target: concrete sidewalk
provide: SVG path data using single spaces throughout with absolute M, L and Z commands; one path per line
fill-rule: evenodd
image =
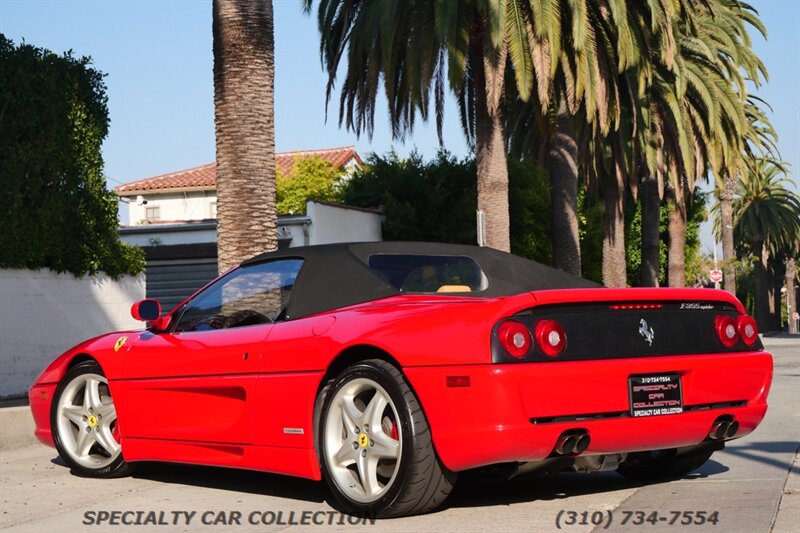
M 0 408 L 0 451 L 4 451 L 35 444 L 39 442 L 34 435 L 34 423 L 29 406 L 25 405 L 23 406 L 7 407 Z

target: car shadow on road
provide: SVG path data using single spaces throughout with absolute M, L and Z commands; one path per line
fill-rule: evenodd
M 737 444 L 726 447 L 722 453 L 729 454 L 749 460 L 757 462 L 777 468 L 783 471 L 788 471 L 791 467 L 793 456 L 800 451 L 800 442 L 796 441 L 774 441 L 772 442 L 748 442 L 742 445 Z M 786 454 L 786 460 L 779 460 L 769 455 L 772 454 Z
M 472 507 L 506 505 L 535 501 L 554 501 L 578 496 L 611 492 L 644 486 L 648 483 L 628 479 L 614 472 L 579 473 L 571 472 L 563 472 L 537 476 L 524 476 L 500 483 L 459 483 L 443 506 L 447 508 Z
M 323 483 L 301 478 L 261 472 L 228 468 L 166 463 L 140 463 L 132 477 L 168 483 L 210 488 L 234 492 L 238 492 L 320 503 L 326 501 L 328 496 L 326 488 Z
M 647 482 L 630 480 L 614 472 L 576 473 L 572 471 L 536 476 L 523 476 L 504 482 L 459 482 L 441 509 L 452 508 L 506 505 L 535 501 L 554 501 L 583 495 L 598 494 L 648 486 L 670 480 Z M 228 468 L 164 463 L 147 463 L 139 463 L 132 477 L 172 484 L 211 488 L 233 492 L 239 492 L 308 502 L 325 503 L 334 508 L 339 508 L 324 483 L 289 476 Z M 788 470 L 791 460 L 784 462 L 762 454 L 790 453 L 798 451 L 798 443 L 793 441 L 759 442 L 726 448 L 725 452 L 782 469 Z M 680 478 L 686 480 L 703 479 L 727 472 L 730 468 L 712 458 L 699 469 Z M 60 466 L 67 466 L 57 457 L 50 462 Z

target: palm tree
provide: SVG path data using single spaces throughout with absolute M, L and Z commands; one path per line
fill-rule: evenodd
M 634 39 L 629 20 L 637 20 L 637 13 L 628 13 L 642 3 L 631 0 L 591 0 L 477 1 L 468 2 L 413 0 L 387 2 L 378 8 L 369 3 L 320 0 L 318 10 L 322 60 L 329 77 L 326 97 L 330 100 L 341 62 L 346 61 L 339 102 L 339 122 L 357 133 L 372 133 L 376 97 L 382 87 L 388 99 L 389 115 L 395 137 L 401 137 L 413 128 L 417 115 L 426 121 L 434 113 L 440 133 L 446 84 L 457 95 L 464 131 L 476 151 L 478 208 L 486 213 L 488 246 L 508 250 L 506 101 L 529 102 L 539 115 L 547 115 L 550 108 L 564 102 L 574 112 L 584 101 L 589 122 L 597 120 L 605 132 L 617 115 L 611 103 L 616 93 L 610 82 L 618 68 L 626 68 L 638 57 L 628 44 L 618 56 L 608 59 L 610 26 L 616 26 L 626 42 Z M 573 198 L 554 204 L 572 212 L 563 246 L 555 238 L 556 264 L 569 270 L 580 272 L 574 199 L 577 181 L 573 179 L 562 189 Z M 673 3 L 658 0 L 649 3 L 655 14 L 644 19 L 646 30 L 661 27 L 654 20 Z M 559 259 L 562 249 L 571 258 L 565 262 Z M 575 174 L 575 165 L 567 161 L 568 173 Z M 310 10 L 314 0 L 304 0 L 305 10 Z M 561 152 L 574 159 L 569 148 Z M 556 220 L 556 232 L 560 227 L 560 215 Z M 556 142 L 550 152 L 560 150 Z M 429 104 L 433 97 L 433 113 Z
M 749 251 L 755 257 L 756 312 L 755 317 L 760 327 L 764 332 L 773 328 L 769 320 L 770 310 L 770 283 L 768 269 L 768 262 L 770 255 L 776 255 L 782 250 L 790 250 L 794 248 L 800 232 L 800 196 L 788 188 L 792 182 L 785 177 L 783 167 L 775 161 L 761 158 L 750 160 L 746 171 L 742 176 L 733 205 L 735 225 L 734 232 L 736 240 L 749 244 Z
M 639 97 L 638 90 L 625 85 L 629 82 L 647 83 L 652 68 L 649 64 L 653 59 L 671 68 L 674 59 L 675 47 L 671 21 L 681 3 L 608 0 L 600 2 L 578 2 L 580 9 L 555 9 L 550 11 L 562 14 L 549 26 L 571 28 L 572 32 L 565 32 L 553 82 L 549 109 L 541 110 L 532 102 L 514 107 L 511 149 L 514 155 L 543 157 L 550 172 L 551 192 L 552 238 L 555 266 L 580 275 L 580 253 L 576 203 L 579 173 L 591 190 L 602 188 L 605 205 L 604 282 L 610 286 L 625 285 L 624 234 L 622 220 L 625 192 L 628 187 L 631 161 L 625 159 L 632 153 L 626 142 L 635 128 L 629 128 L 630 118 L 621 110 Z
M 216 143 L 217 150 L 218 246 L 218 268 L 221 273 L 255 253 L 277 249 L 275 194 L 274 74 L 273 8 L 271 0 L 213 0 L 213 35 Z
M 740 174 L 728 171 L 723 171 L 722 175 L 717 175 L 716 186 L 716 194 L 718 201 L 712 208 L 712 212 L 715 216 L 715 230 L 716 238 L 722 240 L 723 256 L 724 289 L 736 295 L 736 279 L 734 234 L 733 203 Z M 777 133 L 772 126 L 762 106 L 769 108 L 768 104 L 760 98 L 750 95 L 745 105 L 746 123 L 746 129 L 743 135 L 744 147 L 743 157 L 765 157 L 777 160 L 780 156 L 777 146 Z
M 757 82 L 767 74 L 762 62 L 753 53 L 745 25 L 749 24 L 763 32 L 763 27 L 753 9 L 737 0 L 719 0 L 698 6 L 694 18 L 679 20 L 675 34 L 678 45 L 675 68 L 670 72 L 658 68 L 644 100 L 645 109 L 642 115 L 649 121 L 640 129 L 644 134 L 640 144 L 650 176 L 646 199 L 654 204 L 657 200 L 652 188 L 664 189 L 664 177 L 667 177 L 667 198 L 669 202 L 669 282 L 671 286 L 685 286 L 684 258 L 686 211 L 696 181 L 710 169 L 718 175 L 723 172 L 735 172 L 742 164 L 742 155 L 748 135 L 746 78 Z M 648 272 L 651 283 L 658 264 L 657 250 L 652 244 L 658 234 L 656 212 L 652 207 L 643 221 L 643 243 L 650 245 L 643 255 L 643 272 Z

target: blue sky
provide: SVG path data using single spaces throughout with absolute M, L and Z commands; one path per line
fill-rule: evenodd
M 94 1 L 0 0 L 0 31 L 17 43 L 23 41 L 59 52 L 72 49 L 76 55 L 89 55 L 98 69 L 106 74 L 111 121 L 110 134 L 102 149 L 109 186 L 207 163 L 215 159 L 211 35 L 211 2 L 206 0 Z M 274 0 L 276 61 L 276 142 L 278 151 L 321 148 L 354 144 L 362 155 L 372 151 L 383 153 L 393 148 L 405 155 L 414 147 L 428 157 L 439 149 L 434 125 L 421 125 L 404 144 L 392 140 L 382 105 L 377 108 L 375 134 L 371 140 L 338 128 L 338 100 L 332 102 L 329 119 L 325 122 L 325 77 L 319 61 L 319 39 L 315 17 L 303 15 L 299 0 Z M 767 42 L 755 35 L 753 45 L 768 67 L 771 82 L 756 92 L 773 106 L 772 122 L 780 134 L 780 149 L 784 160 L 791 164 L 793 177 L 800 169 L 800 0 L 752 0 L 770 34 Z M 468 153 L 452 98 L 445 111 L 445 147 L 459 156 Z

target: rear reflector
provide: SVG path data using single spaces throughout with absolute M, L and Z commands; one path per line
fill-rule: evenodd
M 471 383 L 470 376 L 446 376 L 446 386 L 453 388 L 466 387 L 470 387 Z
M 737 330 L 735 321 L 731 316 L 725 315 L 718 315 L 715 320 L 716 331 L 720 340 L 724 346 L 730 348 L 737 342 Z
M 748 346 L 752 346 L 758 338 L 758 329 L 755 321 L 750 315 L 740 315 L 736 322 L 736 328 L 744 343 Z
M 535 333 L 536 341 L 546 356 L 553 357 L 558 356 L 564 349 L 566 345 L 566 335 L 562 326 L 557 321 L 545 319 L 540 321 L 536 324 Z
M 529 329 L 524 325 L 511 319 L 502 323 L 498 329 L 498 337 L 503 347 L 512 357 L 521 358 L 525 356 L 531 348 L 532 344 L 532 338 Z

